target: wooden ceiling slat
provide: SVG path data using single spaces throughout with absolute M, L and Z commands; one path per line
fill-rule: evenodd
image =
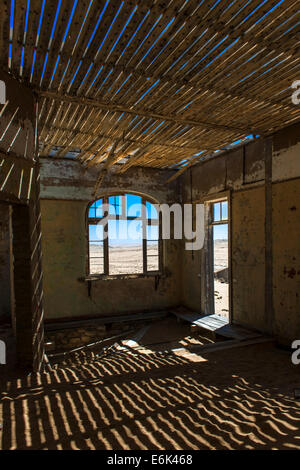
M 226 128 L 229 129 L 233 126 L 214 123 L 208 122 L 182 120 L 178 118 L 168 115 L 149 113 L 143 110 L 134 110 L 129 108 L 125 108 L 114 105 L 107 104 L 99 101 L 95 101 L 85 98 L 80 98 L 67 95 L 58 94 L 51 92 L 41 92 L 41 96 L 46 96 L 55 100 L 62 102 L 71 103 L 69 102 L 85 104 L 92 107 L 97 107 L 108 110 L 113 111 L 125 112 L 125 113 L 147 117 L 151 117 L 158 120 L 163 120 L 177 122 L 181 122 L 182 124 L 189 125 L 196 127 L 215 128 L 222 129 Z M 251 128 L 247 129 L 244 129 L 247 132 L 251 132 Z M 243 129 L 240 129 L 238 130 L 243 131 Z
M 89 29 L 88 34 L 83 40 L 85 41 L 82 47 L 78 48 L 74 55 L 71 57 L 66 56 L 66 58 L 70 59 L 70 64 L 67 72 L 64 77 L 61 89 L 66 92 L 72 79 L 73 78 L 87 46 L 93 33 L 95 27 L 104 7 L 105 2 L 103 2 L 100 9 L 98 3 L 98 8 L 95 12 L 95 18 L 91 22 L 91 26 Z M 112 20 L 120 7 L 121 1 L 119 0 L 115 0 L 112 2 L 110 1 L 93 38 L 89 46 L 89 52 L 92 58 L 94 58 L 108 30 Z M 79 77 L 84 77 L 80 74 L 86 73 L 85 67 L 87 69 L 91 62 L 85 63 L 83 60 L 82 70 L 79 71 Z
M 40 93 L 39 129 L 42 153 L 50 152 L 53 147 L 58 148 L 55 157 L 59 158 L 72 149 L 80 149 L 78 159 L 91 167 L 103 162 L 106 167 L 131 154 L 123 170 L 135 164 L 163 168 L 187 160 L 189 166 L 200 158 L 251 133 L 268 134 L 300 118 L 300 110 L 291 103 L 290 88 L 292 81 L 298 78 L 300 70 L 299 49 L 298 0 L 285 0 L 280 4 L 275 0 L 236 0 L 231 2 L 170 0 L 166 2 L 151 0 L 109 0 L 78 0 L 77 8 L 73 10 L 74 0 L 62 0 L 61 7 L 57 10 L 58 1 L 46 0 L 39 38 L 37 36 L 43 0 L 30 0 L 27 31 L 24 35 L 27 0 L 16 0 L 12 47 L 11 72 Z M 9 69 L 8 53 L 10 12 L 7 1 L 0 5 L 0 60 L 4 68 Z M 28 131 L 14 126 L 10 129 L 5 142 L 12 151 L 17 148 L 19 153 L 21 137 Z M 121 142 L 107 163 L 107 158 L 115 141 Z M 23 46 L 24 50 L 24 68 L 20 70 Z M 62 42 L 68 24 L 68 33 Z M 57 14 L 57 24 L 52 27 Z M 34 72 L 31 78 L 33 60 Z
M 15 0 L 14 26 L 13 33 L 12 43 L 13 49 L 12 61 L 11 70 L 14 75 L 19 75 L 21 62 L 22 50 L 20 46 L 23 42 L 25 21 L 27 4 L 27 0 Z
M 75 0 L 63 0 L 60 9 L 51 45 L 51 49 L 49 53 L 49 64 L 46 70 L 45 77 L 45 86 L 49 84 L 51 80 L 58 57 L 61 51 L 65 47 L 62 43 L 65 36 L 66 30 L 69 24 Z M 65 56 L 67 59 L 65 63 L 59 61 L 57 67 L 55 74 L 53 78 L 53 83 L 55 83 L 55 87 L 59 88 L 60 81 L 64 73 L 68 63 L 69 56 L 66 54 Z M 72 28 L 74 28 L 74 16 L 70 24 L 68 33 L 65 39 L 65 44 L 73 40 Z M 77 7 L 75 11 L 76 16 L 76 11 L 81 10 Z M 51 8 L 51 1 L 49 4 L 49 8 Z M 57 10 L 52 7 L 55 13 Z

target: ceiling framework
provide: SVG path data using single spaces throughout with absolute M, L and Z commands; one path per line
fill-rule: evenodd
M 2 68 L 20 79 L 39 94 L 39 132 L 41 155 L 61 158 L 73 151 L 77 151 L 77 158 L 88 167 L 103 164 L 106 172 L 114 163 L 123 162 L 121 172 L 134 165 L 162 168 L 186 168 L 208 155 L 250 135 L 266 135 L 300 119 L 300 108 L 291 103 L 292 83 L 300 77 L 300 51 L 299 0 L 235 0 L 231 1 L 199 0 L 9 0 L 0 4 L 0 59 Z

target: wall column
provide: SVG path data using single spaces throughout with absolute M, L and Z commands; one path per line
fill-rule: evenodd
M 34 197 L 30 200 L 28 204 L 13 204 L 12 217 L 13 244 L 14 284 L 14 297 L 15 303 L 14 307 L 16 322 L 16 336 L 17 358 L 18 365 L 26 369 L 40 370 L 42 364 L 44 351 L 43 338 L 42 276 L 41 259 L 41 234 L 39 192 L 39 183 L 38 185 L 39 172 L 36 164 L 33 173 L 33 191 Z

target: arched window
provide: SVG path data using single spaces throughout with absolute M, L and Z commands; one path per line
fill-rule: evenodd
M 88 208 L 88 244 L 89 248 L 88 265 L 89 275 L 115 275 L 159 273 L 161 266 L 161 249 L 160 222 L 159 213 L 155 205 L 143 197 L 132 194 L 124 194 L 104 197 L 91 203 Z

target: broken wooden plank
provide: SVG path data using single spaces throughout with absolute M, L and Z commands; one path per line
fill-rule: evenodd
M 174 310 L 170 312 L 174 314 L 179 318 L 189 322 L 201 329 L 223 336 L 237 339 L 242 340 L 248 338 L 255 338 L 261 336 L 260 333 L 233 324 L 229 324 L 227 320 L 220 317 L 214 314 L 212 315 L 203 315 L 191 312 L 180 310 Z
M 190 353 L 197 352 L 197 354 L 203 354 L 220 351 L 228 349 L 243 347 L 259 344 L 268 343 L 272 343 L 276 340 L 270 337 L 260 336 L 260 337 L 244 340 L 234 339 L 206 345 L 195 345 L 189 348 L 181 348 L 173 349 L 172 352 L 185 352 Z

